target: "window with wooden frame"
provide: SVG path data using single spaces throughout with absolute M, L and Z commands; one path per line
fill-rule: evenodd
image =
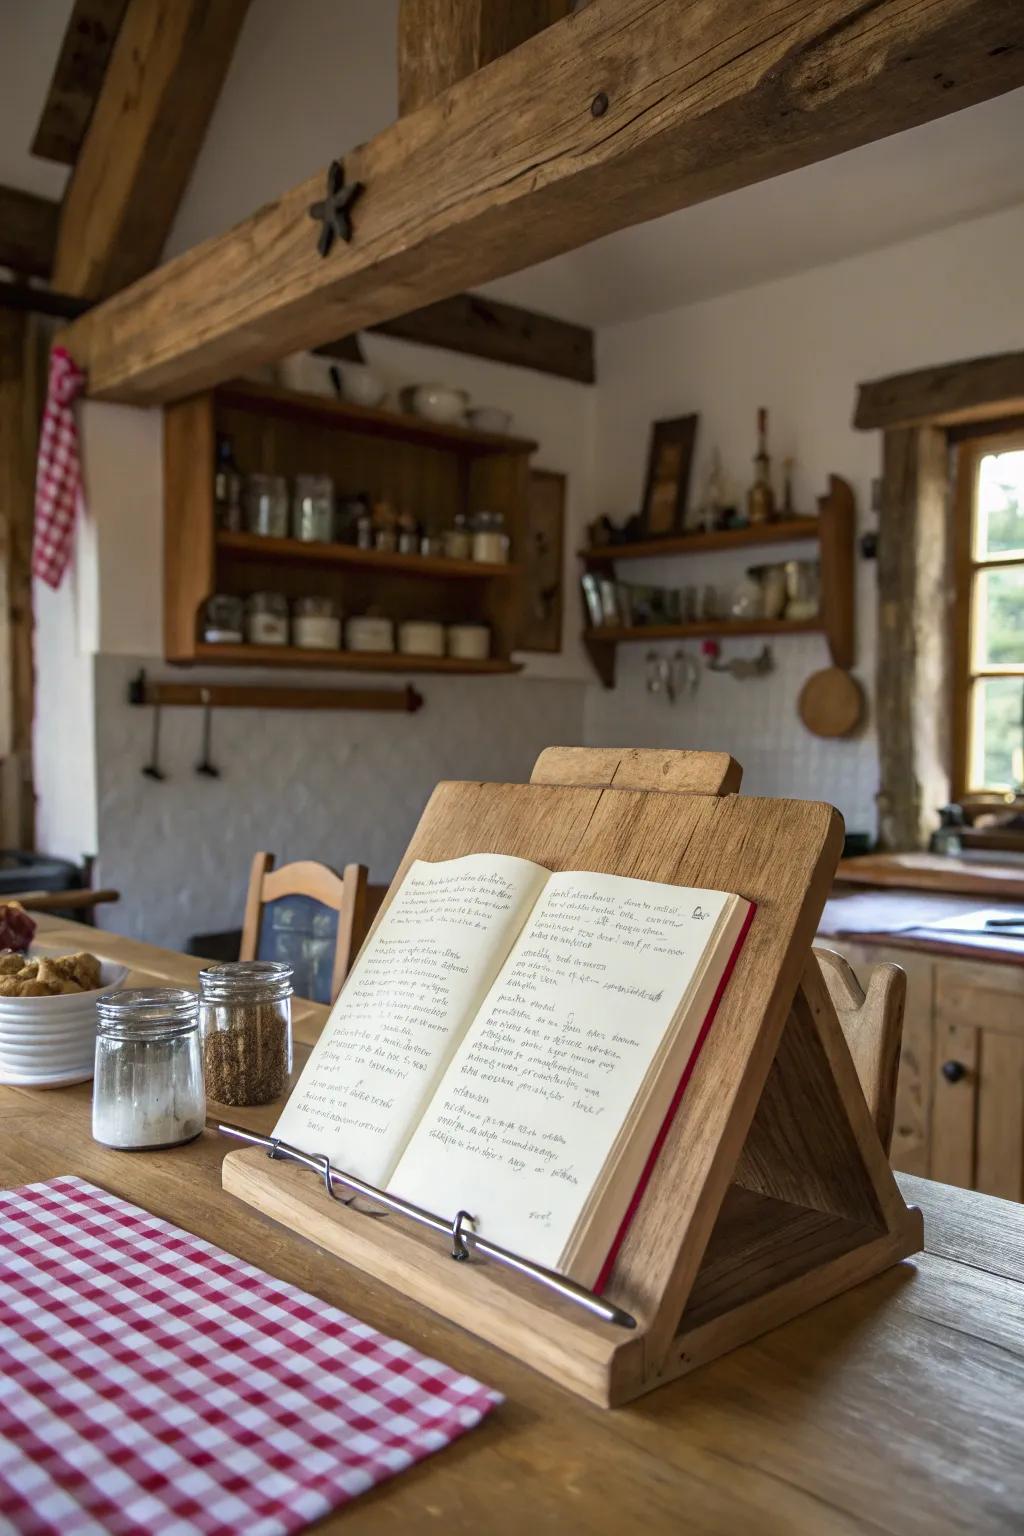
M 960 799 L 988 791 L 1024 798 L 1024 420 L 1010 429 L 968 439 L 958 444 L 956 468 L 954 694 L 953 742 L 954 748 L 953 781 L 955 798 Z

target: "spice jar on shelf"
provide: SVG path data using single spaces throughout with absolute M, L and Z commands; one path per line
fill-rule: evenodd
M 251 1106 L 269 1103 L 284 1094 L 292 1064 L 291 967 L 276 961 L 251 961 L 219 964 L 200 972 L 199 1011 L 207 1096 L 224 1105 Z
M 507 563 L 509 556 L 509 538 L 505 531 L 503 514 L 499 512 L 480 511 L 476 516 L 473 527 L 472 542 L 472 558 L 478 562 L 498 564 Z
M 202 624 L 202 640 L 208 644 L 240 644 L 243 640 L 244 605 L 241 599 L 230 594 L 213 594 L 204 605 Z
M 283 594 L 272 592 L 259 592 L 251 594 L 246 603 L 246 636 L 249 643 L 259 645 L 287 645 L 289 638 L 288 603 Z
M 245 486 L 246 529 L 249 533 L 267 537 L 287 538 L 289 511 L 287 482 L 283 476 L 256 473 L 248 475 Z
M 303 542 L 330 542 L 334 535 L 334 484 L 329 476 L 301 474 L 296 476 L 292 512 L 292 537 Z
M 242 501 L 242 478 L 238 470 L 230 438 L 222 435 L 218 438 L 214 490 L 215 521 L 218 529 L 231 532 L 240 532 L 243 524 Z
M 472 555 L 472 536 L 465 513 L 457 513 L 453 520 L 453 526 L 444 532 L 444 554 L 448 559 L 469 559 Z
M 131 1151 L 172 1147 L 192 1140 L 201 1133 L 205 1120 L 205 1098 L 197 996 L 188 990 L 171 988 L 126 989 L 107 994 L 97 1002 L 97 1026 L 91 1133 L 96 1141 L 112 1148 Z
M 292 629 L 294 646 L 305 649 L 324 650 L 341 649 L 341 618 L 339 605 L 329 597 L 311 595 L 298 598 L 294 601 Z

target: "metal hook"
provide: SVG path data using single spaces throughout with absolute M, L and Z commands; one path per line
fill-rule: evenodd
M 157 782 L 163 782 L 166 776 L 159 766 L 160 727 L 160 704 L 153 706 L 152 728 L 150 761 L 141 769 L 143 775 Z
M 201 760 L 196 764 L 195 772 L 199 775 L 211 778 L 220 778 L 220 770 L 211 762 L 212 713 L 211 695 L 207 689 L 202 689 L 200 695 L 203 707 L 202 752 Z

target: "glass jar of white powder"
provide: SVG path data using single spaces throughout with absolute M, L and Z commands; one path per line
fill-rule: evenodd
M 93 1100 L 92 1134 L 95 1140 L 111 1148 L 135 1151 L 174 1147 L 200 1135 L 205 1122 L 205 1096 L 197 995 L 182 988 L 127 989 L 109 994 L 97 1002 L 97 1031 Z

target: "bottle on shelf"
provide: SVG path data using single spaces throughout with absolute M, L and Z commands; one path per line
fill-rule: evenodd
M 214 491 L 215 518 L 217 529 L 238 533 L 243 528 L 242 478 L 235 460 L 230 438 L 222 434 L 218 439 Z
M 770 521 L 775 513 L 774 496 L 771 483 L 771 460 L 767 450 L 767 409 L 762 407 L 758 411 L 757 425 L 758 429 L 758 448 L 754 459 L 755 477 L 748 493 L 747 504 L 748 519 L 751 524 L 758 524 Z

